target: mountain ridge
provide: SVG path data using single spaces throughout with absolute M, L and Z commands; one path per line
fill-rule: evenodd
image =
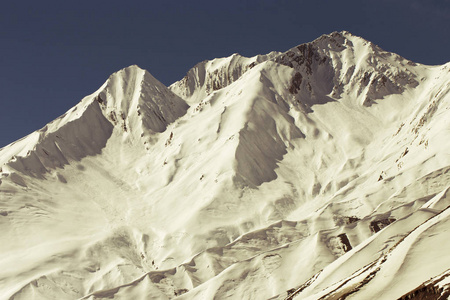
M 348 282 L 367 282 L 351 275 L 370 273 L 380 255 L 389 255 L 389 248 L 416 258 L 408 249 L 422 249 L 420 243 L 405 244 L 401 239 L 446 209 L 450 156 L 448 150 L 449 66 L 426 66 L 412 63 L 347 32 L 335 32 L 284 52 L 246 58 L 237 55 L 200 63 L 190 70 L 184 79 L 166 87 L 145 70 L 133 65 L 115 73 L 94 93 L 86 97 L 66 114 L 24 139 L 0 149 L 1 174 L 0 183 L 0 222 L 4 229 L 0 236 L 11 243 L 0 248 L 3 254 L 0 290 L 9 299 L 36 299 L 48 297 L 93 299 L 104 298 L 133 298 L 182 299 L 235 297 L 245 299 L 288 297 L 288 291 L 304 283 L 304 288 L 295 289 L 296 297 L 318 299 L 326 289 L 334 292 L 331 298 L 351 290 L 354 297 L 366 293 Z M 397 274 L 398 288 L 392 288 L 392 277 L 385 285 L 391 287 L 386 294 L 370 282 L 367 286 L 382 299 L 405 294 L 416 284 L 442 273 L 449 265 L 446 260 L 439 266 L 433 262 L 414 278 L 382 264 L 388 274 Z M 444 232 L 421 226 L 424 234 L 418 235 L 425 245 L 429 239 L 446 245 Z M 443 214 L 436 219 L 445 227 L 448 218 Z M 22 264 L 17 270 L 10 265 L 20 257 Z M 443 253 L 431 249 L 437 256 Z

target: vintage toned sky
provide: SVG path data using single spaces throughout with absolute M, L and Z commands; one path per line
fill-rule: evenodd
M 207 1 L 166 0 L 128 1 L 34 1 L 29 0 L 4 2 L 0 11 L 0 148 L 42 127 L 76 104 L 81 98 L 93 92 L 114 72 L 124 67 L 134 64 L 146 69 L 167 86 L 182 78 L 189 68 L 202 60 L 231 55 L 236 52 L 246 56 L 266 53 L 273 50 L 284 51 L 299 44 L 311 41 L 324 33 L 345 30 L 368 39 L 386 50 L 395 52 L 411 60 L 426 64 L 442 64 L 450 61 L 450 0 L 370 0 L 364 1 L 308 0 L 253 1 L 249 0 Z

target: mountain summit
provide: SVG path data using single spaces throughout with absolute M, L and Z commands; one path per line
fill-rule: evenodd
M 184 78 L 166 87 L 144 70 L 134 65 L 112 74 L 102 86 L 63 115 L 43 128 L 0 150 L 0 200 L 1 246 L 0 294 L 6 299 L 317 299 L 393 299 L 415 295 L 449 295 L 450 257 L 445 253 L 448 247 L 450 160 L 449 150 L 450 65 L 426 66 L 409 61 L 347 32 L 335 32 L 285 51 L 247 58 L 238 54 L 199 63 L 189 70 Z

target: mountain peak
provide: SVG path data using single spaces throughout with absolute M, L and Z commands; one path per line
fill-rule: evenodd
M 22 171 L 31 176 L 40 177 L 51 169 L 60 168 L 67 164 L 72 160 L 77 160 L 100 153 L 113 133 L 119 134 L 126 140 L 142 141 L 141 145 L 144 149 L 144 142 L 156 133 L 163 132 L 169 124 L 186 113 L 188 106 L 184 101 L 173 93 L 147 71 L 135 65 L 131 65 L 112 74 L 97 91 L 81 100 L 77 105 L 42 129 L 17 142 L 2 149 L 4 153 L 12 152 L 16 149 L 21 149 L 21 155 L 9 160 L 7 156 L 1 157 L 8 160 L 3 162 L 13 169 Z
M 138 76 L 139 73 L 142 73 L 149 72 L 135 64 L 128 66 L 121 69 L 115 72 L 110 75 L 105 83 L 105 84 L 113 78 L 121 77 L 126 78 L 130 77 L 134 77 Z
M 132 65 L 117 72 L 111 75 L 106 82 L 98 92 L 98 96 L 95 98 L 100 104 L 106 116 L 115 124 L 122 123 L 123 128 L 141 131 L 160 132 L 164 131 L 167 125 L 185 113 L 187 106 L 185 102 L 174 94 L 147 71 L 141 68 L 136 65 Z M 144 129 L 138 127 L 136 122 L 141 123 Z
M 254 67 L 255 65 L 268 60 L 279 54 L 279 52 L 274 51 L 266 55 L 259 55 L 248 58 L 236 53 L 232 54 L 231 56 L 204 61 L 191 68 L 183 79 L 173 84 L 169 87 L 173 92 L 185 100 L 189 103 L 197 103 L 203 98 L 210 94 L 227 86 L 239 79 L 244 73 Z
M 395 54 L 387 52 L 370 42 L 347 31 L 334 32 L 325 34 L 313 41 L 296 46 L 283 53 L 277 52 L 272 52 L 266 55 L 259 55 L 249 58 L 244 57 L 236 53 L 228 57 L 201 62 L 192 68 L 183 79 L 173 84 L 169 88 L 176 94 L 189 103 L 197 103 L 206 96 L 229 85 L 237 80 L 246 72 L 258 64 L 267 61 L 272 61 L 295 69 L 290 89 L 296 95 L 301 89 L 306 96 L 300 96 L 301 102 L 309 106 L 313 103 L 326 103 L 329 94 L 338 99 L 349 83 L 353 85 L 350 89 L 355 90 L 354 86 L 363 83 L 364 87 L 358 90 L 358 103 L 364 105 L 371 105 L 374 101 L 382 98 L 387 95 L 401 91 L 404 84 L 416 85 L 416 73 L 412 67 L 416 65 Z M 317 82 L 326 82 L 326 86 L 317 86 Z M 386 73 L 389 66 L 396 66 Z
M 357 35 L 355 35 L 348 31 L 344 30 L 341 31 L 334 31 L 330 33 L 321 35 L 321 36 L 309 43 L 316 43 L 320 41 L 323 41 L 328 40 L 326 41 L 340 42 L 345 45 L 345 40 L 358 40 L 367 43 L 371 43 L 371 42 Z

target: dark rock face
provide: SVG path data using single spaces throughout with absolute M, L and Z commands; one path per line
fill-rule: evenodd
M 279 56 L 274 59 L 275 62 L 296 69 L 300 66 L 304 67 L 307 74 L 312 76 L 315 63 L 322 64 L 327 61 L 327 57 L 320 54 L 318 48 L 312 43 L 308 43 L 306 44 L 302 44 L 294 48 Z
M 352 247 L 348 238 L 346 234 L 345 233 L 338 235 L 338 237 L 340 239 L 342 246 L 343 250 L 346 252 L 350 251 L 352 248 Z
M 300 89 L 300 88 L 302 81 L 303 77 L 302 76 L 299 72 L 297 72 L 292 79 L 291 85 L 289 88 L 289 92 L 292 94 L 296 94 Z
M 442 294 L 442 289 L 440 289 L 434 286 L 430 286 L 432 287 L 423 287 L 413 291 L 399 298 L 399 300 L 407 300 L 411 299 L 418 300 L 441 300 L 447 299 L 447 298 L 450 294 L 450 293 L 448 293 Z
M 385 227 L 389 225 L 395 221 L 395 218 L 386 218 L 384 219 L 376 220 L 371 222 L 370 225 L 370 230 L 374 233 L 376 233 Z
M 418 286 L 418 287 L 402 296 L 397 300 L 407 300 L 411 299 L 418 300 L 441 300 L 448 299 L 450 295 L 450 284 L 442 284 L 443 280 L 450 276 L 450 270 L 447 271 L 440 275 L 435 277 L 424 283 Z
M 407 300 L 411 299 L 418 300 L 442 300 L 447 299 L 450 295 L 450 291 L 442 287 L 440 287 L 434 284 L 429 284 L 431 285 L 422 285 L 417 288 L 414 290 L 404 295 L 397 300 Z

